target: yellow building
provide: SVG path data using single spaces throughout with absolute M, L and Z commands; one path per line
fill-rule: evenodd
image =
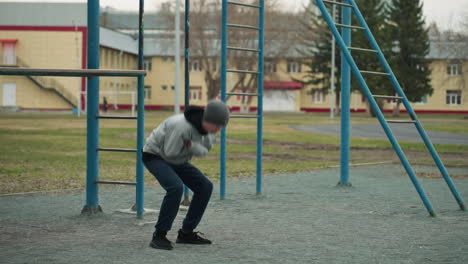
M 0 62 L 1 66 L 45 68 L 86 68 L 86 3 L 7 3 L 1 2 L 0 8 L 5 15 L 0 16 Z M 322 93 L 317 87 L 305 86 L 295 80 L 303 78 L 306 70 L 301 63 L 302 58 L 292 47 L 289 52 L 284 53 L 279 58 L 265 58 L 264 111 L 319 112 L 328 112 L 330 105 L 330 95 Z M 15 106 L 22 109 L 57 110 L 85 109 L 86 78 L 39 77 L 27 76 L 0 76 L 0 102 L 2 106 Z M 467 60 L 468 56 L 462 43 L 441 43 L 431 42 L 431 51 L 428 57 L 432 71 L 431 77 L 434 94 L 413 105 L 416 112 L 441 113 L 468 113 L 467 96 Z M 157 37 L 145 38 L 144 47 L 145 58 L 144 67 L 148 71 L 145 81 L 145 106 L 146 110 L 170 109 L 174 107 L 175 83 L 174 39 Z M 137 40 L 132 36 L 101 27 L 100 34 L 100 67 L 104 69 L 137 69 Z M 106 101 L 108 109 L 129 109 L 136 104 L 136 78 L 120 77 L 102 77 L 100 81 L 100 103 Z M 190 64 L 190 104 L 206 105 L 208 92 L 202 60 L 193 55 Z M 234 95 L 229 98 L 228 103 L 234 111 L 256 111 L 257 102 L 254 96 L 251 102 L 246 103 L 241 96 Z M 366 102 L 358 91 L 351 95 L 351 112 L 366 112 Z M 233 87 L 238 76 L 229 73 L 228 78 L 228 90 L 239 92 L 238 87 Z M 183 86 L 184 80 L 182 75 L 179 98 L 183 105 L 184 91 Z M 392 111 L 394 103 L 385 102 L 384 111 Z M 184 68 L 184 61 L 181 57 L 181 73 Z M 218 63 L 214 63 L 212 67 L 219 71 Z M 17 17 L 18 13 L 25 14 Z

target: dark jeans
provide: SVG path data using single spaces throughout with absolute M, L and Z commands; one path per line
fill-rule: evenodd
M 152 154 L 143 153 L 143 162 L 146 168 L 153 174 L 160 184 L 166 190 L 166 194 L 162 202 L 157 223 L 155 227 L 157 232 L 166 232 L 170 230 L 178 212 L 182 197 L 184 184 L 193 191 L 193 197 L 186 216 L 183 222 L 182 230 L 185 232 L 190 232 L 194 230 L 201 220 L 211 196 L 213 188 L 213 184 L 201 171 L 191 164 L 187 162 L 179 165 L 171 164 Z

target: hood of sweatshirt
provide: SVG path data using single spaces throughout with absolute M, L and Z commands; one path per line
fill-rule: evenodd
M 202 127 L 202 122 L 204 114 L 204 109 L 200 107 L 196 106 L 188 106 L 184 112 L 184 116 L 187 121 L 194 126 L 201 135 L 206 135 L 207 131 Z

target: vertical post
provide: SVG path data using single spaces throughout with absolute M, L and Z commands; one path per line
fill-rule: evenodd
M 350 67 L 345 58 L 344 52 L 341 50 L 341 130 L 340 167 L 340 180 L 338 184 L 340 186 L 350 186 L 349 179 L 349 165 L 350 143 L 350 72 Z M 343 6 L 342 9 L 342 19 L 341 23 L 345 25 L 351 25 L 351 8 Z M 342 38 L 347 47 L 351 45 L 351 32 L 350 28 L 342 27 Z
M 189 94 L 190 84 L 189 61 L 189 29 L 190 23 L 189 25 L 190 5 L 190 0 L 185 0 L 185 17 L 184 40 L 184 44 L 185 48 L 184 55 L 184 110 L 189 106 Z M 189 195 L 189 191 L 188 187 L 184 185 L 184 198 L 181 204 L 186 206 L 190 205 Z M 175 66 L 180 69 L 180 63 L 179 66 Z M 180 59 L 180 55 L 179 57 L 178 59 Z
M 180 0 L 176 0 L 176 4 L 175 27 L 175 59 L 174 57 L 175 65 L 175 82 L 174 101 L 175 99 L 174 105 L 175 113 L 178 114 L 180 113 L 180 99 L 179 101 L 180 93 L 180 57 L 181 59 L 180 52 Z
M 334 114 L 335 94 L 335 50 L 336 52 L 335 38 L 333 34 L 330 35 L 332 35 L 331 44 L 331 70 L 330 91 L 330 119 L 333 120 L 334 118 Z M 332 5 L 332 17 L 334 23 L 336 20 L 336 5 Z
M 256 171 L 256 193 L 257 195 L 262 193 L 262 164 L 263 142 L 263 134 L 262 130 L 263 126 L 263 90 L 264 68 L 264 0 L 260 0 L 259 5 L 259 20 L 258 51 L 259 49 L 258 58 L 258 71 L 259 73 L 257 77 L 257 94 L 258 92 L 257 101 L 257 116 L 258 114 L 257 123 L 257 148 Z
M 97 150 L 99 141 L 99 123 L 97 117 L 99 114 L 99 77 L 87 77 L 87 159 L 86 164 L 87 168 L 86 173 L 86 203 L 81 213 L 91 214 L 103 211 L 102 210 L 99 204 L 98 189 L 98 184 L 95 182 L 98 180 L 99 172 L 98 163 L 99 159 L 99 155 Z M 99 0 L 89 0 L 87 6 L 88 19 L 87 17 L 88 37 L 87 48 L 88 52 L 87 57 L 87 63 L 88 69 L 99 69 Z
M 137 140 L 136 175 L 136 201 L 137 217 L 142 219 L 144 212 L 144 175 L 142 157 L 142 153 L 144 137 L 144 76 L 139 74 L 138 78 L 137 115 Z M 143 50 L 143 40 L 144 36 L 143 34 L 144 26 L 143 22 L 144 4 L 144 0 L 139 0 L 139 23 L 138 46 L 138 69 L 141 70 L 143 69 L 143 61 L 144 57 Z
M 227 63 L 227 43 L 228 39 L 227 34 L 227 17 L 228 11 L 227 0 L 222 0 L 222 17 L 221 40 L 221 100 L 226 103 L 226 89 L 227 81 L 226 77 Z M 226 128 L 221 129 L 220 160 L 220 199 L 225 199 L 226 193 Z

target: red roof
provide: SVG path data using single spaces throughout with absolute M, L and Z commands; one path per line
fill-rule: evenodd
M 264 89 L 277 89 L 296 90 L 301 89 L 303 86 L 303 84 L 298 82 L 288 81 L 264 81 Z
M 0 39 L 0 43 L 15 43 L 19 40 L 16 39 Z

